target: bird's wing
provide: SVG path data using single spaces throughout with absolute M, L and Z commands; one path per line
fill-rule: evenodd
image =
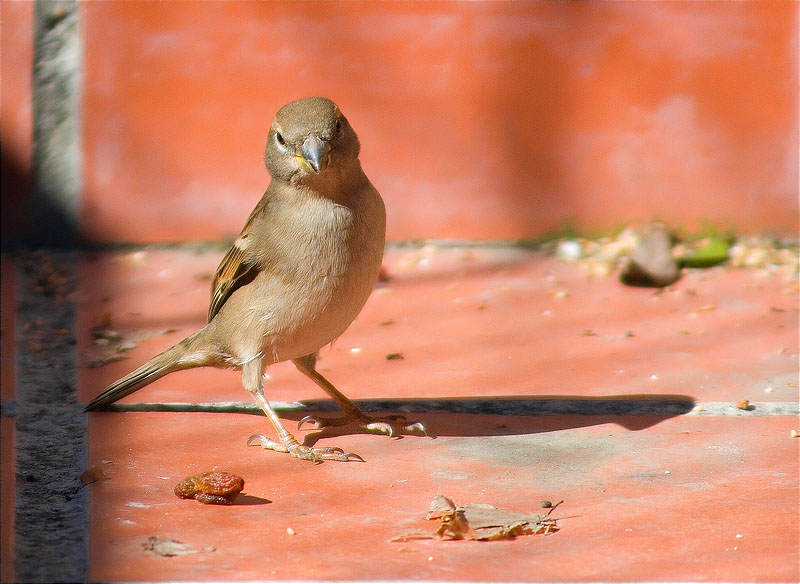
M 238 238 L 226 253 L 218 267 L 213 280 L 210 306 L 208 313 L 208 322 L 212 320 L 235 290 L 251 282 L 264 267 L 254 246 L 250 244 L 251 226 L 256 218 L 267 212 L 268 200 L 266 194 L 257 205 L 248 219 Z

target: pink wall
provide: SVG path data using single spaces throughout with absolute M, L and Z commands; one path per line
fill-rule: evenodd
M 327 95 L 339 103 L 361 136 L 364 169 L 387 200 L 389 237 L 519 238 L 539 235 L 570 220 L 580 228 L 603 228 L 657 216 L 691 229 L 706 220 L 750 232 L 763 230 L 794 235 L 798 228 L 797 4 L 793 2 L 392 2 L 358 2 L 89 2 L 81 4 L 85 49 L 83 232 L 93 240 L 157 241 L 219 238 L 236 233 L 269 180 L 260 158 L 272 114 L 286 101 L 306 95 Z

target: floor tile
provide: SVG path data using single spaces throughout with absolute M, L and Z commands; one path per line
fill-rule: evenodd
M 797 506 L 798 440 L 789 437 L 793 417 L 740 419 L 691 416 L 669 419 L 636 432 L 614 423 L 589 425 L 581 418 L 435 414 L 422 417 L 432 429 L 457 428 L 436 439 L 412 437 L 396 440 L 378 436 L 345 436 L 325 441 L 362 454 L 367 463 L 305 463 L 243 444 L 247 434 L 263 430 L 262 418 L 224 414 L 93 414 L 90 451 L 93 462 L 105 461 L 109 480 L 92 484 L 91 578 L 97 580 L 264 579 L 631 580 L 796 581 Z M 435 494 L 445 494 L 461 504 L 485 503 L 523 513 L 540 513 L 540 500 L 565 500 L 556 512 L 561 530 L 554 535 L 522 537 L 510 542 L 389 541 L 411 529 L 436 529 L 421 519 Z M 245 494 L 230 508 L 177 499 L 171 490 L 185 476 L 216 467 L 245 477 Z M 174 558 L 157 557 L 141 548 L 149 536 L 169 537 L 201 549 L 212 545 L 215 551 Z
M 263 416 L 225 413 L 105 412 L 90 415 L 89 464 L 103 467 L 108 479 L 90 484 L 90 577 L 95 580 L 302 579 L 563 580 L 797 580 L 798 471 L 797 408 L 797 290 L 779 274 L 725 269 L 691 271 L 664 293 L 624 287 L 612 278 L 589 278 L 576 267 L 522 249 L 411 249 L 392 250 L 385 261 L 386 280 L 376 289 L 357 321 L 322 356 L 319 368 L 347 394 L 370 408 L 397 409 L 424 423 L 434 437 L 326 436 L 318 442 L 361 454 L 367 462 L 312 464 L 244 444 L 252 433 L 275 434 Z M 209 281 L 219 253 L 151 252 L 100 254 L 83 262 L 78 320 L 81 352 L 94 350 L 88 328 L 103 322 L 126 335 L 154 331 L 118 362 L 80 372 L 82 399 L 89 399 L 108 383 L 203 324 Z M 560 500 L 558 533 L 503 542 L 389 541 L 410 529 L 435 529 L 422 519 L 435 494 L 450 495 L 458 504 L 485 503 L 520 512 L 541 513 L 540 500 Z M 237 372 L 198 370 L 173 374 L 123 400 L 127 402 L 248 402 Z M 318 389 L 287 363 L 271 366 L 265 388 L 290 430 L 307 411 L 330 409 Z M 246 489 L 233 506 L 219 507 L 176 498 L 172 488 L 185 476 L 216 468 L 244 476 Z M 206 552 L 167 558 L 142 549 L 150 536 L 174 538 Z M 753 403 L 749 411 L 735 407 L 742 398 Z

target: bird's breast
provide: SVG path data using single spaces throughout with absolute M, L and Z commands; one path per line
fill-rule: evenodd
M 345 205 L 325 199 L 313 199 L 287 209 L 287 216 L 280 218 L 283 229 L 278 229 L 280 239 L 272 241 L 268 267 L 232 301 L 245 304 L 241 313 L 247 315 L 242 326 L 248 327 L 249 345 L 245 352 L 252 352 L 257 346 L 269 363 L 291 359 L 315 352 L 341 335 L 359 313 L 374 287 L 380 268 L 384 244 L 385 219 L 383 203 L 375 190 L 370 186 L 355 204 Z

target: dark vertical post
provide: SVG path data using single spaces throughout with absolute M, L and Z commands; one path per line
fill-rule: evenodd
M 79 28 L 79 7 L 76 1 L 38 0 L 35 5 L 34 21 L 35 25 L 33 85 L 33 134 L 34 138 L 32 192 L 28 241 L 33 244 L 60 247 L 69 247 L 76 243 L 79 235 L 78 224 L 79 201 L 81 186 L 80 110 L 82 82 L 82 44 Z

